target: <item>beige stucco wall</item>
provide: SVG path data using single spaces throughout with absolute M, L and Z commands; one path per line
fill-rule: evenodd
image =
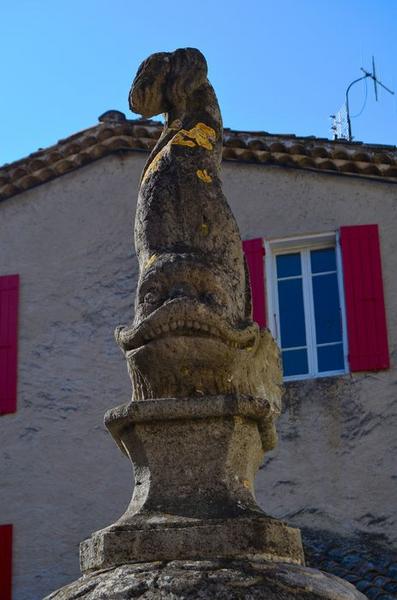
M 268 458 L 258 477 L 257 493 L 264 507 L 275 516 L 284 518 L 297 525 L 327 529 L 341 534 L 366 533 L 375 535 L 387 542 L 397 546 L 397 473 L 396 469 L 397 429 L 397 377 L 396 366 L 397 318 L 397 186 L 356 177 L 346 177 L 287 169 L 227 164 L 225 168 L 225 191 L 237 216 L 243 237 L 263 236 L 273 238 L 337 230 L 342 225 L 378 223 L 380 231 L 384 286 L 391 361 L 392 368 L 388 371 L 358 374 L 288 384 L 284 401 L 284 412 L 279 422 L 280 443 Z
M 1 417 L 0 523 L 15 523 L 14 600 L 35 600 L 78 575 L 78 542 L 93 531 L 110 523 L 122 513 L 130 497 L 132 482 L 130 467 L 101 424 L 105 409 L 129 400 L 130 386 L 123 358 L 113 340 L 113 327 L 130 319 L 137 271 L 132 245 L 132 222 L 139 176 L 146 156 L 138 152 L 127 155 L 109 157 L 0 203 L 0 274 L 20 273 L 21 285 L 18 413 Z M 243 237 L 279 237 L 338 229 L 340 225 L 377 222 L 380 226 L 392 369 L 386 372 L 341 377 L 289 384 L 284 412 L 279 422 L 280 443 L 258 475 L 257 496 L 267 512 L 295 523 L 350 534 L 362 531 L 384 536 L 397 545 L 396 479 L 393 456 L 396 445 L 396 373 L 395 369 L 397 284 L 396 185 L 367 180 L 262 166 L 228 163 L 224 164 L 224 189 L 239 223 Z

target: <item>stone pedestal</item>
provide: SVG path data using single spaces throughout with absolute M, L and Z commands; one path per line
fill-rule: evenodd
M 264 453 L 262 435 L 267 435 L 272 406 L 265 400 L 232 395 L 226 396 L 136 401 L 113 409 L 106 414 L 105 421 L 118 445 L 132 459 L 135 475 L 135 485 L 132 500 L 125 514 L 115 524 L 95 533 L 81 544 L 80 554 L 83 577 L 48 596 L 47 600 L 126 600 L 131 597 L 152 600 L 198 598 L 233 600 L 251 599 L 284 600 L 366 600 L 351 584 L 338 578 L 304 566 L 304 558 L 299 531 L 266 515 L 256 503 L 253 488 L 254 477 Z
M 85 576 L 48 596 L 46 600 L 127 600 L 132 598 L 144 600 L 185 600 L 189 599 L 228 600 L 366 600 L 365 596 L 348 583 L 335 576 L 299 565 L 246 559 L 247 560 L 176 561 L 129 564 Z
M 95 533 L 81 544 L 81 568 L 84 573 L 129 563 L 153 560 L 182 560 L 260 557 L 264 559 L 303 564 L 304 560 L 299 530 L 292 528 L 281 522 L 266 515 L 257 504 L 254 497 L 254 477 L 264 456 L 261 432 L 267 433 L 272 406 L 265 400 L 233 395 L 225 396 L 135 401 L 106 413 L 105 422 L 122 451 L 130 457 L 134 467 L 135 485 L 132 500 L 125 514 L 113 525 Z

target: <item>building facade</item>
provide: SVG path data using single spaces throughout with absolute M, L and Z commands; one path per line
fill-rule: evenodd
M 225 130 L 223 174 L 224 191 L 239 224 L 251 272 L 256 320 L 271 329 L 282 348 L 285 374 L 284 410 L 278 422 L 279 444 L 268 456 L 255 484 L 258 501 L 269 514 L 303 528 L 310 560 L 322 568 L 321 547 L 364 548 L 374 556 L 382 552 L 388 573 L 383 583 L 364 578 L 363 590 L 371 598 L 397 577 L 393 554 L 397 547 L 396 481 L 397 377 L 395 362 L 397 338 L 397 235 L 397 148 L 341 141 Z M 112 336 L 115 326 L 131 322 L 138 271 L 133 245 L 133 221 L 140 174 L 162 126 L 150 121 L 128 121 L 120 112 L 108 111 L 98 125 L 0 169 L 0 361 L 0 428 L 1 434 L 0 555 L 5 565 L 12 552 L 13 600 L 36 600 L 78 576 L 78 543 L 92 532 L 113 522 L 123 512 L 131 496 L 133 477 L 130 467 L 101 423 L 106 409 L 130 400 L 131 390 L 125 362 Z M 10 568 L 3 568 L 3 590 L 8 584 Z

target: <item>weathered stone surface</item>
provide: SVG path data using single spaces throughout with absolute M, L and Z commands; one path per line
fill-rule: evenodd
M 80 558 L 82 571 L 96 570 L 134 561 L 155 560 L 240 557 L 248 555 L 259 555 L 265 558 L 302 563 L 304 559 L 299 531 L 267 516 L 256 503 L 254 492 L 254 477 L 263 459 L 264 447 L 262 432 L 268 432 L 267 423 L 272 414 L 272 405 L 266 400 L 231 395 L 226 396 L 195 398 L 178 398 L 136 401 L 107 412 L 106 423 L 119 446 L 130 458 L 134 466 L 135 486 L 132 501 L 124 514 L 115 524 L 97 533 L 81 544 Z
M 268 331 L 260 332 L 251 315 L 251 292 L 237 224 L 222 192 L 219 171 L 222 143 L 222 123 L 215 94 L 206 77 L 207 63 L 200 52 L 190 48 L 153 55 L 140 66 L 130 94 L 131 107 L 147 117 L 162 111 L 168 114 L 163 134 L 149 159 L 142 176 L 135 223 L 135 241 L 140 270 L 133 327 L 116 329 L 116 338 L 125 353 L 133 386 L 132 403 L 109 411 L 105 421 L 121 450 L 129 456 L 134 466 L 135 490 L 129 507 L 118 521 L 81 544 L 81 569 L 86 572 L 144 560 L 223 558 L 252 556 L 300 563 L 304 562 L 300 533 L 265 515 L 254 498 L 254 478 L 265 452 L 276 444 L 274 421 L 280 411 L 281 372 L 277 347 Z
M 153 520 L 152 527 L 140 528 L 136 525 L 130 528 L 122 525 L 116 525 L 96 533 L 89 539 L 81 543 L 80 550 L 81 571 L 86 573 L 134 562 L 153 560 L 175 560 L 182 559 L 197 560 L 202 559 L 259 557 L 266 560 L 303 564 L 304 560 L 300 534 L 299 530 L 292 528 L 277 520 L 267 517 L 257 517 L 214 520 L 201 520 L 195 523 L 173 522 L 171 515 L 168 523 L 164 516 L 162 522 Z
M 120 441 L 122 436 L 129 424 L 155 423 L 166 421 L 192 421 L 237 417 L 244 417 L 256 423 L 260 435 L 263 453 L 268 449 L 269 441 L 267 437 L 268 422 L 274 418 L 274 408 L 272 403 L 265 398 L 256 398 L 249 396 L 231 394 L 227 396 L 204 396 L 198 397 L 153 399 L 146 401 L 134 401 L 109 410 L 105 415 L 105 423 L 122 451 L 125 452 L 125 444 Z M 219 436 L 219 432 L 216 436 L 208 435 L 208 444 L 218 446 L 215 441 Z M 163 454 L 163 446 L 160 450 Z M 206 447 L 206 452 L 210 449 Z
M 279 415 L 281 374 L 277 347 L 268 332 L 260 333 L 251 316 L 251 292 L 237 224 L 222 191 L 220 169 L 223 129 L 220 111 L 214 91 L 207 78 L 207 65 L 204 57 L 197 49 L 188 48 L 169 53 L 158 53 L 151 56 L 140 66 L 130 92 L 130 107 L 145 116 L 167 113 L 164 130 L 145 167 L 141 181 L 135 221 L 135 245 L 140 268 L 134 321 L 131 327 L 116 329 L 116 338 L 125 353 L 133 386 L 133 399 L 197 396 L 235 393 L 266 397 L 273 405 L 273 416 Z M 268 442 L 274 445 L 275 437 L 270 420 Z
M 359 592 L 350 584 L 332 575 L 298 565 L 252 560 L 242 561 L 188 561 L 156 562 L 122 566 L 115 569 L 88 575 L 48 596 L 45 600 L 122 600 L 134 598 L 145 600 L 165 599 L 170 600 L 194 599 L 247 600 L 365 600 L 365 596 Z

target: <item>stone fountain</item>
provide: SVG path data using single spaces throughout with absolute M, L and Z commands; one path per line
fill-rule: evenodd
M 261 330 L 252 320 L 250 285 L 237 224 L 222 192 L 220 173 L 223 127 L 217 99 L 208 78 L 206 60 L 198 50 L 189 48 L 151 55 L 138 69 L 129 97 L 131 109 L 145 117 L 166 113 L 164 130 L 146 164 L 141 179 L 135 224 L 135 247 L 140 269 L 133 324 L 116 329 L 116 339 L 125 356 L 132 383 L 132 401 L 107 411 L 104 422 L 123 453 L 131 459 L 136 480 L 131 503 L 119 520 L 81 543 L 80 556 L 82 578 L 47 597 L 54 600 L 152 598 L 261 598 L 354 599 L 365 598 L 349 584 L 335 577 L 305 567 L 300 531 L 265 514 L 255 501 L 254 478 L 265 454 L 276 444 L 275 421 L 280 412 L 281 374 L 277 347 L 268 330 Z

